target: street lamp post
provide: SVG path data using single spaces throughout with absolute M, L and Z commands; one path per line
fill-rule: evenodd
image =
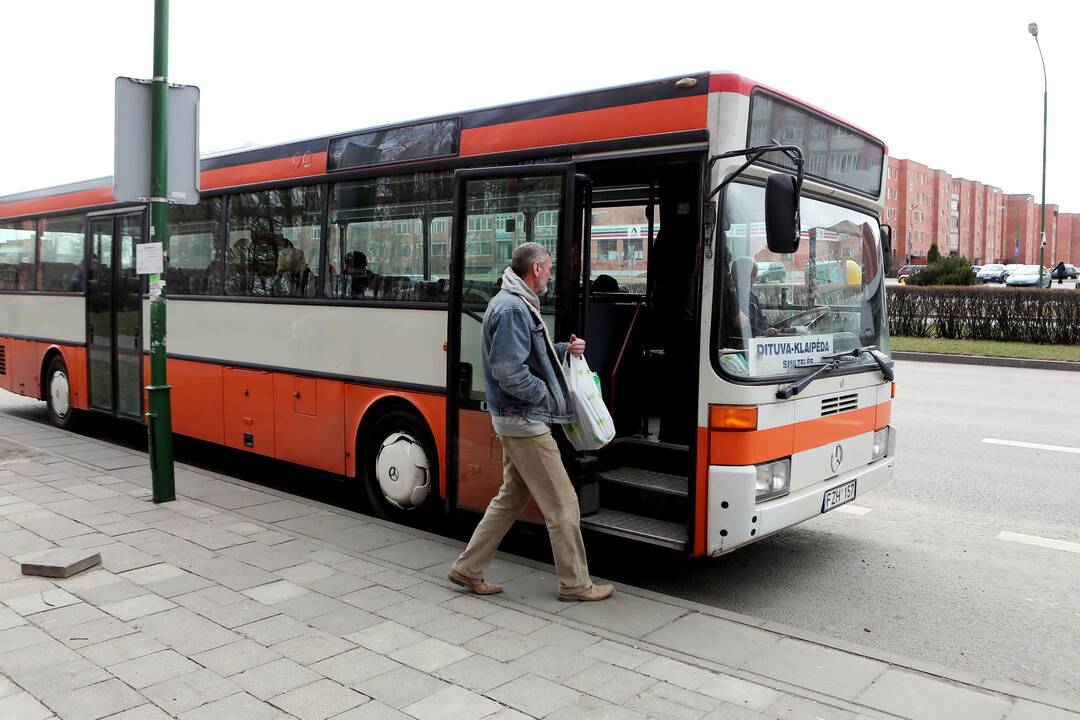
M 1044 253 L 1046 245 L 1045 230 L 1046 196 L 1046 158 L 1047 136 L 1047 80 L 1045 62 L 1038 39 L 1038 27 L 1036 23 L 1030 23 L 1028 27 L 1029 32 L 1035 39 L 1039 53 L 1044 75 L 1044 113 L 1042 169 L 1042 202 L 1040 212 L 1041 217 L 1040 238 L 1039 287 L 1042 287 L 1044 268 Z

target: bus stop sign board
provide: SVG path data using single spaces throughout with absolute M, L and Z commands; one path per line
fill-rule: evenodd
M 115 131 L 113 193 L 116 201 L 148 201 L 152 197 L 151 186 L 152 81 L 117 76 L 115 83 Z M 199 88 L 195 86 L 170 84 L 168 96 L 168 175 L 167 180 L 168 202 L 185 205 L 197 205 L 199 201 Z

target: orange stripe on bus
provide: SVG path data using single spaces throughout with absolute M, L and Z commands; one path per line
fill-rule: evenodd
M 111 187 L 100 188 L 53 196 L 11 202 L 4 204 L 0 204 L 0 218 L 6 218 L 45 213 L 60 210 L 108 204 L 115 202 Z
M 877 412 L 874 428 L 876 430 L 882 429 L 886 426 L 891 424 L 891 411 L 892 401 L 890 400 L 876 406 Z
M 805 421 L 790 425 L 751 432 L 735 432 L 713 431 L 710 436 L 709 456 L 711 465 L 749 465 L 776 459 L 875 430 L 881 405 Z
M 205 171 L 201 174 L 201 189 L 207 190 L 317 175 L 325 174 L 327 162 L 326 153 L 307 153 L 291 157 Z
M 707 121 L 707 94 L 689 97 L 647 102 L 632 105 L 592 110 L 468 129 L 461 131 L 460 156 L 469 156 L 539 147 L 560 145 L 706 128 Z
M 709 429 L 705 427 L 698 427 L 696 472 L 695 483 L 693 534 L 690 551 L 693 556 L 703 556 L 706 552 L 706 547 L 708 496 L 709 436 Z

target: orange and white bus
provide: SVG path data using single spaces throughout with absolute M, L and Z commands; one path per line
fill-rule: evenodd
M 480 318 L 517 243 L 542 242 L 555 258 L 555 281 L 543 301 L 545 318 L 556 338 L 581 335 L 617 427 L 616 440 L 598 452 L 565 454 L 581 496 L 585 528 L 704 555 L 720 554 L 830 510 L 879 486 L 893 473 L 896 435 L 889 422 L 893 388 L 883 280 L 889 245 L 881 222 L 885 145 L 872 136 L 816 108 L 736 74 L 697 74 L 456 114 L 203 158 L 199 204 L 170 207 L 167 245 L 168 369 L 175 433 L 345 476 L 385 515 L 483 509 L 501 482 L 501 449 L 489 422 L 480 375 Z M 51 421 L 61 427 L 102 413 L 142 421 L 148 377 L 149 302 L 144 279 L 134 274 L 134 247 L 149 238 L 147 206 L 114 201 L 109 178 L 0 198 L 0 388 L 46 400 Z

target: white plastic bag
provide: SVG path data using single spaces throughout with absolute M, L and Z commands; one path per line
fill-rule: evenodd
M 564 432 L 572 446 L 578 451 L 595 450 L 602 448 L 614 438 L 615 432 L 614 423 L 601 395 L 600 379 L 589 367 L 584 357 L 576 357 L 567 352 L 563 367 L 569 389 L 572 408 L 576 416 L 575 422 L 563 425 Z

